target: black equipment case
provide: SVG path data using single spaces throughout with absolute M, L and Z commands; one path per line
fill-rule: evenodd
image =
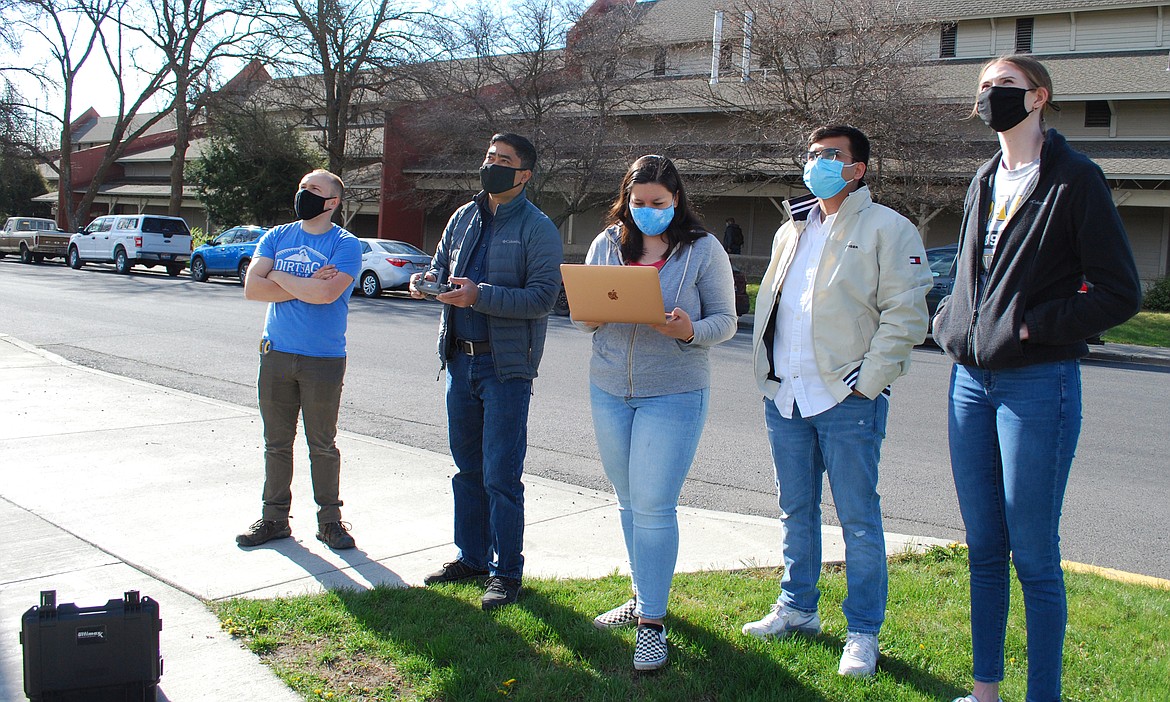
M 79 607 L 72 603 L 56 605 L 56 591 L 41 591 L 41 606 L 30 608 L 23 616 L 20 637 L 23 652 L 25 693 L 31 701 L 78 702 L 153 702 L 164 665 L 159 652 L 159 634 L 161 627 L 158 603 L 149 597 L 139 598 L 139 591 L 127 591 L 122 600 L 111 599 L 103 606 Z

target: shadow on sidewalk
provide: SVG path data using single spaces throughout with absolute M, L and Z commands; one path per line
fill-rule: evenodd
M 268 549 L 279 553 L 301 568 L 327 590 L 346 590 L 365 591 L 374 586 L 404 588 L 408 585 L 401 576 L 378 561 L 371 559 L 366 551 L 357 548 L 333 552 L 346 563 L 347 567 L 341 568 L 312 551 L 295 539 L 287 538 L 272 541 L 257 547 L 241 549 L 247 551 Z M 360 574 L 360 580 L 353 577 L 355 573 Z

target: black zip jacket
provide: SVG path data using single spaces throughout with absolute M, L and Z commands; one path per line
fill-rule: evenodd
M 1083 357 L 1089 353 L 1085 340 L 1128 320 L 1141 308 L 1141 286 L 1128 240 L 1101 168 L 1071 147 L 1056 130 L 1048 130 L 1042 149 L 1037 183 L 1003 229 L 982 291 L 978 282 L 991 198 L 991 182 L 1003 153 L 998 153 L 982 166 L 971 183 L 965 201 L 954 289 L 940 304 L 933 323 L 934 339 L 955 363 L 995 370 Z M 1019 332 L 1026 322 L 1030 339 L 1021 342 Z M 1088 292 L 1080 292 L 1085 280 L 1090 284 Z

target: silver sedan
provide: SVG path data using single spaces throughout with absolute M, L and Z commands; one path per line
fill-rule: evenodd
M 394 240 L 371 238 L 359 238 L 362 248 L 362 268 L 354 291 L 367 297 L 378 297 L 383 290 L 406 290 L 412 273 L 427 270 L 432 256 L 410 244 Z

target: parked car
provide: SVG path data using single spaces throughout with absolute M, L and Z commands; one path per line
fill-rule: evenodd
M 410 277 L 413 273 L 427 270 L 432 256 L 412 245 L 401 241 L 372 238 L 358 238 L 362 248 L 362 268 L 354 291 L 368 297 L 377 297 L 385 289 L 402 290 L 407 289 Z
M 941 300 L 952 292 L 954 282 L 956 261 L 958 250 L 957 244 L 927 249 L 927 260 L 934 279 L 933 287 L 927 293 L 926 298 L 930 319 L 933 317 Z
M 70 234 L 59 230 L 55 221 L 51 219 L 31 217 L 17 217 L 8 218 L 0 232 L 0 259 L 10 253 L 19 255 L 22 263 L 40 263 L 47 258 L 64 258 L 67 250 Z
M 223 231 L 209 242 L 195 249 L 191 254 L 190 275 L 193 281 L 204 282 L 211 276 L 238 277 L 240 284 L 244 283 L 248 267 L 255 251 L 258 240 L 268 230 L 263 227 L 248 225 L 240 225 Z
M 113 262 L 118 273 L 128 274 L 135 265 L 153 266 L 159 264 L 164 265 L 169 276 L 178 276 L 191 256 L 192 241 L 190 230 L 183 218 L 160 215 L 123 215 L 100 216 L 81 231 L 71 236 L 67 253 L 67 263 L 71 268 L 79 269 L 87 262 Z

